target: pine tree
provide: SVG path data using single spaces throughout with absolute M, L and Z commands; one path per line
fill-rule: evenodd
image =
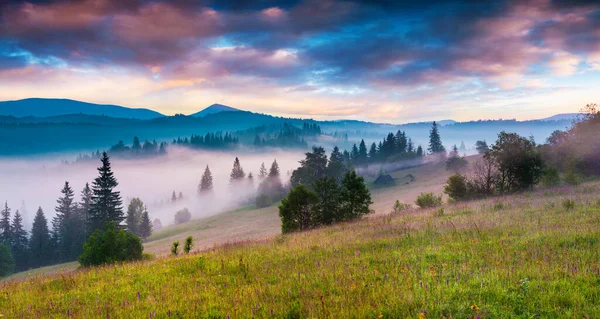
M 362 139 L 358 149 L 358 163 L 362 165 L 366 164 L 368 159 L 368 153 L 364 139 Z
M 338 183 L 341 179 L 346 170 L 346 167 L 344 157 L 337 146 L 335 146 L 329 158 L 327 166 L 327 176 L 334 178 Z
M 142 239 L 146 240 L 152 233 L 152 226 L 153 226 L 150 220 L 149 214 L 146 208 L 144 211 L 142 214 L 141 218 L 141 222 L 139 226 L 139 235 Z
M 376 161 L 378 157 L 377 150 L 377 146 L 375 142 L 373 142 L 370 147 L 369 153 L 368 155 L 368 159 L 370 162 L 374 162 Z
M 207 165 L 201 179 L 201 181 L 198 187 L 198 193 L 200 194 L 204 194 L 209 192 L 212 191 L 213 187 L 213 181 L 212 174 L 210 170 L 208 165 Z
M 0 213 L 1 217 L 0 218 L 0 244 L 4 243 L 8 246 L 10 245 L 11 237 L 11 230 L 10 219 L 11 211 L 7 204 L 7 202 L 5 202 L 4 208 Z
M 238 158 L 236 157 L 234 161 L 233 167 L 231 172 L 230 175 L 230 183 L 232 183 L 240 181 L 244 179 L 245 178 L 245 174 Z
M 41 207 L 39 207 L 35 216 L 32 228 L 30 241 L 29 242 L 30 262 L 30 266 L 35 268 L 44 266 L 48 264 L 48 260 L 51 259 L 49 255 L 50 245 L 50 235 L 48 227 L 48 223 Z
M 417 148 L 416 153 L 417 157 L 422 157 L 424 155 L 422 146 L 420 144 Z
M 78 209 L 80 217 L 85 224 L 86 230 L 89 223 L 91 206 L 92 204 L 92 198 L 93 194 L 88 182 L 85 186 L 81 192 L 80 197 L 81 195 L 81 201 L 79 202 Z
M 268 173 L 264 163 L 263 161 L 259 170 L 259 176 L 258 176 L 261 182 L 263 180 L 267 177 Z
M 396 135 L 395 140 L 396 138 L 396 153 L 400 153 L 400 154 L 408 152 L 407 151 L 408 143 L 407 139 L 406 134 L 405 132 L 399 130 Z
M 351 152 L 350 151 L 351 161 L 355 164 L 359 164 L 359 152 L 358 148 L 356 144 L 353 144 L 353 146 Z
M 276 160 L 277 159 L 275 159 L 270 168 L 268 177 L 275 177 L 279 178 L 280 174 L 279 166 Z
M 177 196 L 175 191 L 173 191 L 172 194 L 171 198 L 171 202 L 176 202 L 177 200 Z
M 64 195 L 57 200 L 57 205 L 55 209 L 57 213 L 53 220 L 53 232 L 56 236 L 58 252 L 59 258 L 64 261 L 69 260 L 74 260 L 81 253 L 82 245 L 80 232 L 84 231 L 82 223 L 79 222 L 79 217 L 76 211 L 77 208 L 74 202 L 74 193 L 68 182 L 66 182 L 61 192 Z
M 113 222 L 119 226 L 124 219 L 122 208 L 122 202 L 120 192 L 113 190 L 119 185 L 111 169 L 109 157 L 107 155 L 105 151 L 101 160 L 103 165 L 98 168 L 99 175 L 94 181 L 92 187 L 93 196 L 92 197 L 92 203 L 90 213 L 90 233 L 96 230 L 103 228 L 107 222 Z
M 127 229 L 136 235 L 140 236 L 140 227 L 142 220 L 142 216 L 144 209 L 144 205 L 142 201 L 138 198 L 133 198 L 128 206 L 127 213 L 125 221 L 126 221 Z
M 136 153 L 140 151 L 142 148 L 139 138 L 136 135 L 133 140 L 132 149 Z
M 445 149 L 443 145 L 442 146 L 441 138 L 439 132 L 437 123 L 434 121 L 432 125 L 432 127 L 430 131 L 430 139 L 428 151 L 432 154 L 445 153 Z
M 247 177 L 248 181 L 248 184 L 253 187 L 254 187 L 254 177 L 252 173 L 253 172 L 249 172 Z
M 15 213 L 11 226 L 11 250 L 13 257 L 15 261 L 15 268 L 19 271 L 26 269 L 28 261 L 27 259 L 28 255 L 27 248 L 28 244 L 27 231 L 25 231 L 23 224 L 23 220 L 18 210 Z

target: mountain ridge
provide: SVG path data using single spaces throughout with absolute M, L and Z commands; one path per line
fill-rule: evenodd
M 216 103 L 209 106 L 198 112 L 189 115 L 189 116 L 196 117 L 205 117 L 206 115 L 219 113 L 222 112 L 227 112 L 242 111 L 242 110 L 225 105 Z
M 142 120 L 149 120 L 165 116 L 160 113 L 149 109 L 141 108 L 131 108 L 117 105 L 105 104 L 98 104 L 69 99 L 53 98 L 28 98 L 26 99 L 7 101 L 0 101 L 0 116 L 29 117 L 50 117 L 81 114 L 99 116 L 106 116 L 116 118 L 126 118 Z

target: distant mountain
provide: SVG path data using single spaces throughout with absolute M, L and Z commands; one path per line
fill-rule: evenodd
M 210 114 L 220 113 L 223 112 L 239 111 L 241 110 L 235 108 L 220 104 L 213 104 L 199 112 L 190 115 L 190 116 L 197 117 L 203 117 Z
M 165 116 L 157 112 L 147 109 L 136 109 L 113 105 L 107 105 L 95 104 L 73 100 L 63 99 L 30 98 L 21 100 L 0 102 L 0 115 L 19 117 L 26 117 L 30 116 L 37 117 L 46 117 L 67 115 L 80 114 L 102 116 L 106 116 L 116 118 L 126 118 L 144 120 L 152 119 Z
M 561 114 L 557 114 L 553 116 L 546 118 L 540 119 L 540 121 L 557 121 L 570 120 L 568 121 L 577 120 L 580 116 L 582 114 L 578 113 L 563 113 Z

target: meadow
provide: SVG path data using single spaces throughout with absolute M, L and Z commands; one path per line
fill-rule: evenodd
M 517 195 L 446 205 L 442 208 L 424 210 L 413 209 L 394 214 L 380 214 L 362 220 L 306 232 L 227 244 L 179 257 L 158 257 L 154 260 L 96 268 L 52 275 L 38 275 L 19 281 L 0 282 L 0 315 L 9 318 L 51 317 L 56 318 L 400 318 L 599 318 L 600 312 L 600 183 L 594 182 L 578 186 L 539 190 Z

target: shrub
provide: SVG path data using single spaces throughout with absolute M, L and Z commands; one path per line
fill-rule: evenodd
M 175 256 L 177 256 L 179 252 L 178 250 L 179 248 L 179 241 L 174 241 L 176 242 L 173 242 L 171 249 L 171 254 Z
M 185 241 L 184 246 L 184 253 L 188 254 L 191 250 L 193 245 L 193 238 L 192 236 L 188 236 Z
M 271 206 L 272 202 L 270 196 L 266 194 L 261 194 L 256 197 L 255 202 L 256 208 L 263 208 Z
M 396 200 L 393 207 L 393 213 L 398 213 L 402 211 L 408 210 L 409 209 L 413 207 L 409 204 L 406 204 L 402 203 L 398 200 Z
M 442 205 L 442 197 L 440 194 L 439 196 L 432 193 L 421 193 L 417 198 L 415 202 L 418 207 L 423 208 L 428 208 L 440 206 Z
M 565 175 L 564 179 L 567 184 L 572 185 L 579 185 L 581 181 L 581 179 L 579 175 L 575 172 L 574 171 L 570 171 Z
M 571 199 L 565 199 L 562 201 L 562 205 L 565 210 L 571 210 L 575 208 L 575 201 Z
M 0 278 L 7 276 L 13 273 L 15 266 L 15 264 L 14 259 L 8 246 L 4 244 L 0 243 Z
M 187 222 L 191 220 L 191 215 L 190 211 L 186 208 L 180 209 L 182 210 L 177 211 L 174 217 L 175 224 L 181 224 Z
M 451 198 L 457 201 L 463 200 L 467 198 L 468 194 L 468 182 L 465 176 L 460 174 L 455 174 L 450 176 L 447 181 L 444 187 L 444 192 Z
M 435 217 L 442 217 L 444 215 L 444 211 L 445 212 L 443 207 L 441 207 L 435 211 L 434 214 Z
M 89 266 L 93 266 L 118 262 L 141 260 L 143 255 L 143 246 L 140 238 L 131 232 L 120 229 L 113 223 L 108 223 L 103 229 L 95 231 L 84 244 L 82 255 L 78 259 L 80 264 L 85 267 Z
M 542 177 L 541 178 L 541 182 L 542 186 L 546 187 L 550 187 L 558 185 L 560 182 L 559 170 L 553 167 L 546 167 L 543 171 Z

